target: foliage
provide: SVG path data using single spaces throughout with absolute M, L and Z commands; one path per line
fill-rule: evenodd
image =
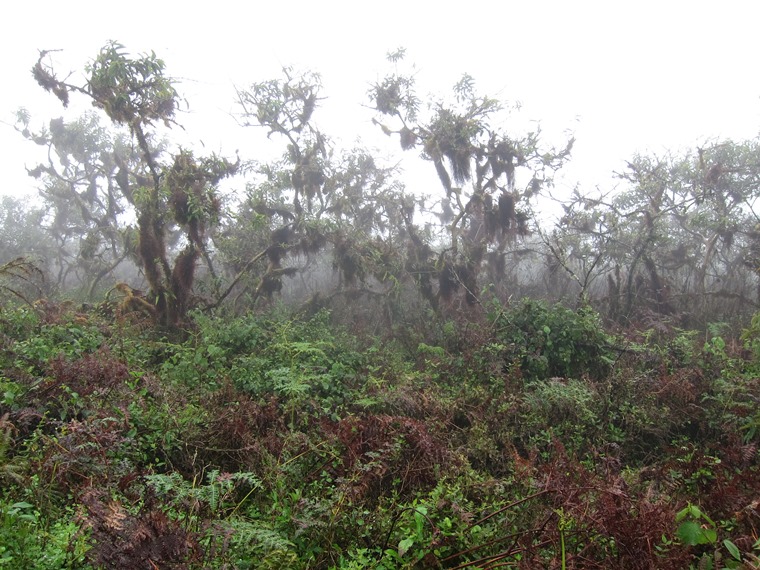
M 291 286 L 292 295 L 316 308 L 338 304 L 343 298 L 363 296 L 376 301 L 384 311 L 393 311 L 398 283 L 408 279 L 404 263 L 404 241 L 415 211 L 415 198 L 406 193 L 394 177 L 394 169 L 385 167 L 365 149 L 355 148 L 339 154 L 329 137 L 320 130 L 313 119 L 320 99 L 321 83 L 318 74 L 298 73 L 286 66 L 282 79 L 260 82 L 238 91 L 241 125 L 267 129 L 267 136 L 284 141 L 287 146 L 281 159 L 267 164 L 250 166 L 257 178 L 247 186 L 246 197 L 236 217 L 224 229 L 220 247 L 234 275 L 225 295 L 237 290 L 237 299 L 246 296 L 249 305 L 285 290 L 286 277 L 301 276 L 302 287 Z
M 166 359 L 162 365 L 162 375 L 168 381 L 194 387 L 211 382 L 220 387 L 224 377 L 231 377 L 237 389 L 263 402 L 274 396 L 288 410 L 293 421 L 300 415 L 305 423 L 311 415 L 318 417 L 325 414 L 336 418 L 345 411 L 357 389 L 358 373 L 362 364 L 362 357 L 351 348 L 349 340 L 342 334 L 332 335 L 329 331 L 329 313 L 322 311 L 307 321 L 276 321 L 249 316 L 223 321 L 196 314 L 199 329 L 192 343 L 168 348 Z
M 697 506 L 689 504 L 689 505 L 677 513 L 675 520 L 680 523 L 677 532 L 679 539 L 685 544 L 694 546 L 695 545 L 713 544 L 717 542 L 716 523 L 700 510 Z
M 124 58 L 124 47 L 112 41 L 102 49 L 96 58 L 86 69 L 90 77 L 87 88 L 97 106 L 102 107 L 106 113 L 114 122 L 134 127 L 139 124 L 151 124 L 156 121 L 169 121 L 174 117 L 178 95 L 172 85 L 172 81 L 164 75 L 164 62 L 153 53 L 134 60 Z
M 240 125 L 260 127 L 282 154 L 269 164 L 199 155 L 159 140 L 159 127 L 174 124 L 180 97 L 161 60 L 151 53 L 134 57 L 112 42 L 91 62 L 83 86 L 60 81 L 42 53 L 33 76 L 65 105 L 73 94 L 87 96 L 123 133 L 114 135 L 91 114 L 75 121 L 56 120 L 34 133 L 27 113 L 19 113 L 20 134 L 50 150 L 48 162 L 35 168 L 48 214 L 7 202 L 5 209 L 41 221 L 47 264 L 14 256 L 4 268 L 0 287 L 25 302 L 0 305 L 0 564 L 10 567 L 137 568 L 594 568 L 748 568 L 758 563 L 760 317 L 740 322 L 756 291 L 753 144 L 721 144 L 681 157 L 635 157 L 623 177 L 627 188 L 609 199 L 578 191 L 565 207 L 564 223 L 551 232 L 530 223 L 531 203 L 569 156 L 570 148 L 543 148 L 537 132 L 515 137 L 497 128 L 501 103 L 478 94 L 469 75 L 454 86 L 453 99 L 424 104 L 413 74 L 394 72 L 371 87 L 376 125 L 432 165 L 444 191 L 430 211 L 428 198 L 410 195 L 371 151 L 339 149 L 314 123 L 323 89 L 318 75 L 284 68 L 282 77 L 237 90 Z M 91 303 L 31 298 L 40 270 L 63 287 L 86 282 Z M 240 203 L 224 209 L 219 182 L 238 171 L 249 177 Z M 115 263 L 130 258 L 139 265 L 145 284 L 120 282 Z M 524 291 L 539 292 L 561 285 L 556 295 L 512 301 Z M 389 55 L 392 65 L 402 66 L 404 52 Z
M 43 63 L 44 51 L 34 68 L 34 77 L 42 87 L 55 93 L 66 106 L 71 91 L 85 95 L 115 124 L 127 127 L 136 147 L 123 139 L 116 144 L 110 142 L 107 133 L 94 118 L 67 125 L 62 119 L 51 122 L 50 133 L 28 134 L 34 141 L 55 149 L 64 171 L 61 175 L 56 164 L 41 165 L 29 174 L 47 176 L 46 192 L 50 199 L 60 198 L 55 215 L 66 218 L 67 207 L 73 203 L 88 229 L 77 228 L 81 237 L 80 256 L 87 266 L 99 259 L 95 281 L 89 287 L 91 293 L 99 280 L 130 254 L 137 260 L 151 289 L 146 306 L 158 325 L 173 327 L 180 325 L 190 307 L 197 260 L 203 259 L 212 275 L 215 271 L 206 247 L 208 228 L 217 221 L 220 208 L 216 187 L 220 180 L 235 173 L 239 165 L 217 156 L 198 158 L 182 148 L 162 164 L 164 149 L 154 143 L 150 130 L 160 121 L 169 126 L 173 121 L 179 96 L 165 72 L 165 63 L 153 53 L 132 58 L 120 44 L 112 42 L 103 47 L 93 63 L 87 67 L 88 79 L 84 86 L 68 84 L 57 79 L 52 69 Z M 137 235 L 120 227 L 119 217 L 127 203 L 137 221 Z M 187 243 L 180 252 L 171 252 L 168 242 L 172 230 L 179 230 Z M 110 255 L 103 260 L 101 236 L 105 236 Z M 23 132 L 29 132 L 25 123 Z
M 17 347 L 17 354 L 29 363 L 38 366 L 61 354 L 68 356 L 79 357 L 96 350 L 102 345 L 104 339 L 99 329 L 91 324 L 72 320 L 67 322 L 44 324 L 33 335 L 20 341 Z
M 506 365 L 516 367 L 526 381 L 545 380 L 552 377 L 601 379 L 609 372 L 614 356 L 610 338 L 603 332 L 598 314 L 589 307 L 583 307 L 575 311 L 559 305 L 550 306 L 541 301 L 525 299 L 515 306 L 496 314 L 494 323 L 500 341 L 507 346 Z
M 514 420 L 521 425 L 522 436 L 527 438 L 526 447 L 543 450 L 551 447 L 553 441 L 558 440 L 570 449 L 584 456 L 599 439 L 603 411 L 602 406 L 604 401 L 594 387 L 583 381 L 570 379 L 553 378 L 549 380 L 540 380 L 528 387 L 521 403 L 520 415 Z
M 4 309 L 1 330 L 11 342 L 4 348 L 0 474 L 5 484 L 6 545 L 21 545 L 40 560 L 59 559 L 61 567 L 175 567 L 401 568 L 416 565 L 494 568 L 505 562 L 531 568 L 564 563 L 566 567 L 683 568 L 710 559 L 715 564 L 749 563 L 755 555 L 757 438 L 747 438 L 747 403 L 758 397 L 751 364 L 729 350 L 730 342 L 702 341 L 684 330 L 668 337 L 645 334 L 629 343 L 613 369 L 600 360 L 610 355 L 611 338 L 592 311 L 525 302 L 495 311 L 491 326 L 444 325 L 438 337 L 422 338 L 415 350 L 399 350 L 400 345 L 352 337 L 323 310 L 307 320 L 281 312 L 224 319 L 195 312 L 193 333 L 180 341 L 52 306 L 33 313 L 29 308 Z M 547 357 L 540 367 L 524 357 L 529 354 Z M 19 557 L 21 546 L 4 552 Z
M 42 234 L 38 244 L 28 244 L 45 257 L 47 273 L 60 290 L 81 288 L 83 297 L 93 301 L 103 280 L 118 278 L 117 270 L 130 256 L 135 259 L 135 245 L 131 230 L 121 221 L 128 213 L 127 205 L 115 182 L 119 172 L 119 161 L 128 162 L 134 167 L 139 159 L 127 138 L 123 134 L 110 132 L 103 126 L 95 113 L 89 112 L 77 120 L 67 122 L 62 118 L 54 119 L 39 131 L 31 130 L 29 114 L 20 112 L 16 128 L 29 140 L 48 149 L 48 160 L 27 171 L 29 175 L 39 181 L 39 192 L 45 208 L 30 211 L 28 216 L 36 216 L 36 231 Z
M 432 163 L 445 193 L 440 199 L 441 213 L 437 212 L 447 245 L 435 258 L 411 235 L 419 262 L 423 262 L 416 280 L 421 292 L 435 309 L 439 300 L 450 301 L 453 295 L 461 290 L 468 305 L 475 305 L 480 297 L 479 280 L 484 272 L 494 284 L 504 278 L 506 250 L 517 238 L 530 233 L 530 217 L 529 200 L 551 185 L 553 174 L 569 157 L 573 144 L 572 138 L 562 149 L 546 148 L 539 142 L 539 130 L 520 136 L 506 133 L 494 126 L 502 106 L 500 101 L 476 93 L 474 79 L 466 74 L 453 87 L 453 101 L 430 101 L 428 112 L 423 115 L 421 101 L 415 91 L 415 75 L 396 71 L 371 87 L 369 97 L 379 117 L 373 120 L 387 136 L 398 135 L 402 150 L 419 149 L 421 158 Z M 396 68 L 402 61 L 405 53 L 401 50 L 387 56 Z M 438 279 L 438 292 L 435 298 L 430 290 L 430 273 Z
M 652 156 L 637 155 L 627 162 L 627 168 L 618 174 L 625 188 L 613 196 L 602 193 L 590 195 L 577 189 L 566 204 L 559 224 L 545 238 L 555 270 L 565 274 L 577 284 L 580 296 L 595 296 L 613 319 L 621 321 L 651 318 L 653 313 L 661 319 L 697 325 L 734 315 L 744 317 L 758 308 L 755 283 L 756 251 L 757 142 L 717 141 L 680 155 Z
M 0 504 L 0 567 L 9 568 L 27 568 L 31 570 L 55 568 L 92 568 L 84 562 L 88 550 L 87 537 L 79 531 L 79 527 L 74 521 L 63 518 L 54 522 L 47 522 L 41 513 L 30 503 L 23 501 L 11 503 L 2 500 Z

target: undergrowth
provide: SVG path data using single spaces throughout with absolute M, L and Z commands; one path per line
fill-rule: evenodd
M 324 311 L 305 320 L 285 315 L 227 317 L 196 314 L 183 339 L 168 338 L 143 327 L 53 303 L 1 310 L 0 322 L 0 568 L 320 568 L 324 569 L 467 568 L 757 568 L 760 561 L 758 490 L 760 486 L 760 393 L 757 318 L 740 339 L 722 338 L 720 326 L 699 332 L 663 328 L 607 332 L 594 312 L 525 301 L 510 307 L 497 306 L 477 325 L 442 320 L 394 341 L 346 331 Z

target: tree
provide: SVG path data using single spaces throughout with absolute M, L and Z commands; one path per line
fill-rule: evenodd
M 86 298 L 92 300 L 102 280 L 115 271 L 123 261 L 135 252 L 133 232 L 124 227 L 123 217 L 127 207 L 116 180 L 118 170 L 117 159 L 137 166 L 141 159 L 126 136 L 113 133 L 101 125 L 98 116 L 91 112 L 71 122 L 66 122 L 61 118 L 51 120 L 48 127 L 37 132 L 30 130 L 30 115 L 23 109 L 17 113 L 17 128 L 24 137 L 48 149 L 47 160 L 27 172 L 40 181 L 39 192 L 45 206 L 52 214 L 39 220 L 56 245 L 55 265 L 48 268 L 57 270 L 57 284 L 59 288 L 82 287 Z
M 596 261 L 590 269 L 589 282 L 599 278 L 606 279 L 608 309 L 611 317 L 622 320 L 640 317 L 645 311 L 689 321 L 718 319 L 756 309 L 760 300 L 757 275 L 760 264 L 757 206 L 758 194 L 757 177 L 760 170 L 757 141 L 739 143 L 725 141 L 706 146 L 680 156 L 636 156 L 628 162 L 626 170 L 617 176 L 628 186 L 610 198 L 586 196 L 577 191 L 565 208 L 565 214 L 553 236 L 552 256 L 570 273 L 577 274 L 581 260 L 577 252 L 594 252 Z M 603 295 L 600 287 L 596 289 L 597 296 Z
M 516 138 L 493 126 L 492 121 L 503 108 L 498 101 L 476 93 L 473 79 L 467 75 L 454 85 L 454 102 L 435 102 L 423 113 L 420 100 L 415 93 L 415 81 L 412 75 L 392 73 L 372 87 L 369 96 L 379 116 L 375 121 L 388 136 L 397 134 L 402 150 L 419 149 L 422 159 L 433 164 L 444 193 L 440 200 L 441 209 L 438 215 L 447 233 L 449 243 L 432 259 L 426 250 L 427 245 L 419 240 L 416 268 L 419 286 L 434 307 L 440 299 L 448 300 L 456 291 L 464 289 L 467 304 L 474 305 L 479 297 L 478 280 L 487 268 L 491 281 L 496 282 L 504 275 L 506 246 L 530 232 L 530 215 L 529 200 L 551 183 L 553 174 L 569 156 L 573 140 L 560 150 L 541 148 L 538 131 Z M 405 53 L 401 50 L 388 56 L 396 64 L 403 59 Z M 438 286 L 434 295 L 430 275 L 437 276 Z
M 221 179 L 235 173 L 238 165 L 216 156 L 196 158 L 188 150 L 181 150 L 170 156 L 158 145 L 153 142 L 153 130 L 157 122 L 172 126 L 179 99 L 172 80 L 166 75 L 164 62 L 153 53 L 131 58 L 120 44 L 112 42 L 104 47 L 86 70 L 88 77 L 84 85 L 74 85 L 58 79 L 52 69 L 43 62 L 47 52 L 42 52 L 33 70 L 34 77 L 42 87 L 56 95 L 64 106 L 68 105 L 71 92 L 88 96 L 96 108 L 102 109 L 114 124 L 126 127 L 136 144 L 137 161 L 114 151 L 112 169 L 106 187 L 110 191 L 118 191 L 135 213 L 138 233 L 137 254 L 139 264 L 150 286 L 149 305 L 157 323 L 171 327 L 181 324 L 189 307 L 197 261 L 202 258 L 213 274 L 212 261 L 206 249 L 207 228 L 217 221 L 221 209 L 215 187 Z M 185 245 L 172 261 L 166 235 L 175 227 L 182 232 Z
M 258 180 L 248 186 L 247 196 L 230 225 L 222 230 L 226 238 L 220 245 L 235 273 L 230 287 L 245 281 L 244 276 L 253 275 L 241 292 L 249 291 L 254 300 L 281 290 L 283 277 L 296 275 L 324 264 L 324 252 L 332 253 L 332 265 L 339 275 L 337 289 L 313 291 L 323 300 L 333 295 L 362 294 L 387 298 L 399 280 L 398 250 L 405 246 L 401 234 L 407 217 L 413 214 L 416 202 L 405 194 L 389 169 L 380 167 L 368 152 L 359 148 L 340 153 L 334 149 L 329 138 L 314 125 L 313 116 L 320 99 L 321 84 L 318 74 L 297 72 L 285 67 L 282 78 L 253 84 L 250 88 L 238 90 L 241 125 L 267 129 L 268 137 L 284 140 L 286 147 L 281 159 L 270 164 L 250 165 Z
M 29 206 L 24 200 L 4 195 L 0 201 L 0 265 L 21 257 L 29 257 L 42 266 L 48 263 L 55 252 L 55 246 L 45 231 L 43 226 L 46 215 L 45 209 L 38 206 Z
M 55 250 L 54 245 L 40 225 L 46 213 L 39 207 L 29 207 L 20 200 L 9 196 L 4 196 L 0 201 L 0 303 L 7 297 L 20 299 L 29 304 L 45 293 L 48 286 L 44 279 L 44 269 Z

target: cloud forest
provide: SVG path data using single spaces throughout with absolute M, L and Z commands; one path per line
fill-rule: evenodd
M 574 140 L 545 141 L 540 130 L 510 130 L 518 107 L 478 92 L 477 77 L 453 77 L 450 92 L 426 96 L 403 49 L 387 54 L 387 74 L 366 88 L 365 118 L 389 145 L 428 176 L 423 188 L 411 187 L 397 163 L 378 149 L 338 145 L 319 116 L 326 93 L 317 72 L 284 67 L 279 77 L 236 88 L 232 102 L 237 125 L 257 142 L 226 155 L 207 151 L 181 123 L 186 102 L 158 54 L 137 54 L 112 41 L 84 65 L 81 83 L 42 50 L 28 77 L 64 108 L 85 109 L 76 117 L 38 117 L 25 108 L 14 113 L 19 141 L 40 148 L 42 160 L 26 167 L 39 192 L 34 200 L 3 196 L 0 210 L 0 567 L 39 569 L 443 569 L 548 568 L 607 569 L 760 568 L 760 217 L 760 140 L 717 140 L 677 153 L 624 157 L 614 187 L 562 189 L 556 179 L 572 158 Z

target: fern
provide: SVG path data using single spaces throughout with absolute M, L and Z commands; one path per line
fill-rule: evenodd
M 24 478 L 25 463 L 23 459 L 17 456 L 13 457 L 11 452 L 13 448 L 13 433 L 15 426 L 10 422 L 8 412 L 0 418 L 0 480 L 13 481 L 20 484 Z
M 261 552 L 286 551 L 294 549 L 295 545 L 285 537 L 262 521 L 249 521 L 237 518 L 226 523 L 227 528 L 234 533 L 232 536 L 231 542 L 237 547 L 247 550 L 257 550 Z
M 224 521 L 218 521 L 214 524 L 206 527 L 205 544 L 210 557 L 207 562 L 221 559 L 234 560 L 236 568 L 269 568 L 273 569 L 286 568 L 296 569 L 305 567 L 302 559 L 299 555 L 297 546 L 285 536 L 276 530 L 267 521 L 246 519 L 239 517 L 231 517 Z
M 184 493 L 182 493 L 183 488 L 186 483 L 179 473 L 174 472 L 168 475 L 160 474 L 149 475 L 145 477 L 146 482 L 159 497 L 164 497 L 175 491 L 179 492 L 181 498 Z
M 226 482 L 232 484 L 232 480 L 224 481 L 219 481 L 219 470 L 212 470 L 208 476 L 208 485 L 199 489 L 199 491 L 205 490 L 205 492 L 201 494 L 206 496 L 204 497 L 198 497 L 199 499 L 204 498 L 208 504 L 212 513 L 216 513 L 220 502 L 219 498 L 221 486 L 227 487 Z
M 251 472 L 230 473 L 222 473 L 218 470 L 211 470 L 207 476 L 207 484 L 198 486 L 193 482 L 186 481 L 176 472 L 168 475 L 160 474 L 149 475 L 145 477 L 146 483 L 151 487 L 158 497 L 167 499 L 171 506 L 181 511 L 187 511 L 186 503 L 196 505 L 196 511 L 204 507 L 213 515 L 222 516 L 224 511 L 230 509 L 237 510 L 241 503 L 247 499 L 254 490 L 261 488 L 261 481 Z M 236 491 L 244 486 L 251 488 L 242 501 L 236 503 L 232 501 Z

